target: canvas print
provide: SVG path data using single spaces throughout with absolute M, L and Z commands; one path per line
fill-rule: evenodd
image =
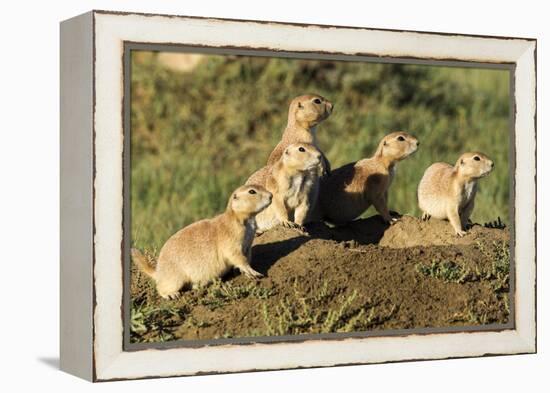
M 505 328 L 513 320 L 510 247 L 512 151 L 510 70 L 487 67 L 382 63 L 359 61 L 141 50 L 130 51 L 130 122 L 125 126 L 130 148 L 128 205 L 130 242 L 127 333 L 130 343 L 195 342 L 202 340 L 307 337 L 318 334 L 387 333 L 408 329 Z

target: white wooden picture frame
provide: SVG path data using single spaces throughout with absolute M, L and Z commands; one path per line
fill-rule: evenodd
M 61 23 L 61 359 L 61 369 L 91 381 L 98 381 L 312 367 L 527 353 L 536 351 L 536 39 L 471 36 L 467 35 L 232 20 L 175 16 L 92 11 Z M 423 64 L 490 64 L 512 68 L 514 100 L 513 149 L 515 153 L 513 234 L 513 320 L 508 328 L 499 330 L 436 330 L 424 333 L 403 331 L 392 335 L 313 337 L 296 341 L 269 339 L 247 343 L 227 341 L 218 345 L 172 346 L 164 348 L 129 348 L 124 341 L 124 312 L 125 259 L 128 251 L 124 235 L 124 162 L 125 158 L 124 139 L 125 50 L 132 44 L 163 45 L 167 48 L 187 47 L 297 54 L 304 57 L 327 56 L 331 58 L 355 56 L 357 60 Z

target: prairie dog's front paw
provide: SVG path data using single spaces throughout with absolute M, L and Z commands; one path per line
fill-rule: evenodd
M 456 231 L 455 232 L 458 237 L 462 237 L 466 235 L 467 233 L 467 232 L 461 229 L 462 230 Z
M 254 279 L 258 279 L 263 277 L 263 274 L 252 269 L 250 269 L 250 271 L 245 272 L 245 275 L 250 278 Z
M 291 221 L 283 221 L 281 224 L 283 227 L 293 229 L 298 229 L 302 230 L 304 227 L 301 225 Z
M 382 217 L 383 222 L 386 224 L 392 225 L 396 222 L 397 222 L 399 218 L 394 217 L 390 216 L 386 216 L 388 217 Z
M 283 227 L 286 228 L 291 228 L 293 223 L 290 221 L 283 221 L 279 224 Z
M 293 224 L 293 229 L 295 229 L 300 232 L 306 233 L 307 231 L 304 225 L 299 224 L 295 223 L 293 223 L 294 225 Z

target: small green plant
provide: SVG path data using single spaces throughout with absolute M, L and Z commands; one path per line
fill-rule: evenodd
M 202 328 L 208 327 L 212 325 L 208 322 L 203 320 L 198 320 L 192 317 L 190 317 L 185 320 L 184 325 L 193 327 Z
M 132 308 L 131 313 L 130 328 L 131 332 L 141 334 L 139 333 L 143 333 L 147 331 L 147 327 L 145 325 L 145 315 L 143 309 L 138 309 Z
M 450 261 L 444 261 L 442 262 L 433 260 L 430 265 L 420 264 L 415 265 L 417 272 L 427 277 L 431 277 L 448 282 L 454 282 L 458 283 L 473 282 L 483 280 L 490 282 L 494 292 L 505 292 L 509 290 L 510 254 L 510 249 L 508 243 L 503 241 L 499 242 L 494 241 L 488 244 L 480 242 L 477 243 L 477 247 L 481 252 L 491 263 L 490 268 L 483 268 L 476 266 L 472 268 L 468 268 L 460 264 Z
M 330 294 L 328 288 L 328 283 L 327 281 L 323 281 L 323 283 L 320 288 L 316 291 L 314 292 L 315 294 L 315 301 L 320 302 L 321 302 L 330 296 Z
M 293 296 L 282 299 L 275 307 L 269 307 L 264 302 L 262 311 L 266 332 L 262 335 L 289 335 L 309 333 L 321 333 L 350 332 L 369 329 L 388 320 L 397 308 L 393 305 L 388 312 L 377 313 L 377 308 L 367 303 L 357 303 L 358 293 L 356 289 L 350 294 L 337 295 L 329 290 L 325 281 L 316 297 L 309 298 L 299 291 L 295 281 Z M 325 299 L 329 297 L 335 298 L 331 308 L 327 309 L 319 299 Z
M 491 307 L 486 301 L 467 301 L 462 311 L 454 313 L 449 319 L 449 322 L 461 322 L 473 325 L 484 325 L 494 323 L 498 321 L 494 307 Z M 504 308 L 506 319 L 509 314 L 508 300 L 506 296 L 504 298 Z
M 333 332 L 338 331 L 342 323 L 345 319 L 346 313 L 350 311 L 350 306 L 357 296 L 357 291 L 355 290 L 351 295 L 347 297 L 343 297 L 340 306 L 335 310 L 329 310 L 323 323 L 321 328 L 322 332 Z M 363 309 L 359 310 L 359 314 L 364 313 Z
M 502 295 L 502 299 L 504 303 L 506 314 L 509 315 L 510 313 L 510 308 L 509 295 L 506 293 Z
M 464 281 L 467 276 L 469 272 L 461 265 L 451 261 L 447 261 L 441 262 L 433 260 L 430 265 L 418 264 L 416 266 L 416 271 L 425 276 L 431 277 L 442 280 L 448 282 L 455 282 L 460 283 Z
M 509 290 L 509 278 L 511 258 L 510 257 L 510 248 L 508 243 L 504 241 L 499 242 L 495 241 L 488 244 L 480 242 L 477 243 L 477 248 L 491 261 L 491 268 L 483 272 L 482 273 L 485 279 L 492 281 L 493 290 L 496 292 L 504 292 Z
M 246 298 L 253 298 L 263 300 L 267 299 L 275 293 L 274 290 L 259 286 L 257 283 L 251 282 L 245 285 L 239 285 L 221 281 L 222 280 L 215 280 L 210 286 L 206 288 L 206 292 L 203 297 L 199 300 L 199 304 L 206 306 L 212 310 L 223 306 L 233 301 Z
M 172 340 L 175 338 L 174 331 L 179 325 L 187 310 L 185 308 L 179 309 L 169 304 L 158 306 L 154 306 L 141 304 L 137 305 L 134 304 L 131 310 L 130 326 L 131 338 L 133 341 L 160 342 Z
M 464 322 L 468 324 L 475 325 L 483 325 L 489 323 L 488 314 L 484 313 L 478 314 L 472 309 L 462 312 L 456 313 L 448 320 L 451 322 Z

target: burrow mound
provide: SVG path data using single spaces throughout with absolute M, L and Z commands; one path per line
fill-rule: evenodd
M 462 237 L 457 236 L 448 221 L 433 219 L 423 221 L 415 217 L 406 215 L 399 218 L 397 222 L 392 225 L 386 224 L 379 215 L 367 218 L 353 221 L 343 226 L 331 227 L 321 223 L 312 224 L 308 229 L 310 237 L 358 245 L 377 244 L 382 247 L 395 248 L 407 248 L 421 246 L 427 247 L 434 246 L 467 245 L 476 244 L 480 242 L 505 241 L 510 237 L 508 229 L 486 227 L 476 223 L 468 230 L 466 235 Z M 297 237 L 296 231 L 286 229 L 281 227 L 277 227 L 256 238 L 255 244 L 263 244 L 286 241 Z M 300 240 L 295 240 L 287 245 L 291 247 L 295 246 Z
M 508 230 L 487 228 L 475 224 L 463 238 L 457 238 L 448 222 L 433 220 L 426 222 L 406 215 L 392 226 L 385 225 L 379 216 L 355 221 L 343 227 L 331 227 L 321 224 L 310 226 L 307 235 L 292 229 L 277 227 L 255 238 L 252 254 L 252 266 L 265 276 L 259 280 L 251 280 L 235 271 L 229 274 L 220 282 L 200 289 L 184 291 L 178 300 L 162 300 L 157 294 L 153 283 L 133 266 L 132 272 L 132 342 L 210 339 L 216 338 L 401 329 L 507 323 L 509 314 L 508 277 L 506 266 L 495 265 L 495 261 L 507 263 Z

